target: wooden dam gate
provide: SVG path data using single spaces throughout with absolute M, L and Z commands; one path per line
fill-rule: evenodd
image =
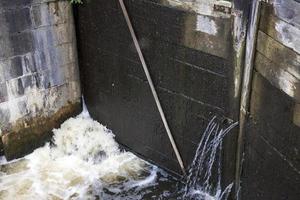
M 240 124 L 240 128 L 235 128 L 226 138 L 223 145 L 223 183 L 227 185 L 236 179 L 236 189 L 240 191 L 239 198 L 248 200 L 261 199 L 281 200 L 285 199 L 294 200 L 299 199 L 300 175 L 300 122 L 300 87 L 299 83 L 300 77 L 300 4 L 295 0 L 277 0 L 260 3 L 256 24 L 250 18 L 254 5 L 252 1 L 223 1 L 211 0 L 187 1 L 165 0 L 126 0 L 125 3 L 131 19 L 172 132 L 186 167 L 191 163 L 200 138 L 210 119 L 215 115 L 226 126 L 232 122 L 239 121 L 241 116 L 245 116 L 245 123 Z M 77 34 L 79 53 L 79 62 L 82 88 L 86 103 L 92 117 L 112 129 L 120 143 L 157 164 L 174 172 L 180 173 L 180 169 L 161 120 L 121 10 L 117 0 L 91 0 L 76 9 Z M 252 73 L 245 75 L 245 61 L 248 55 L 246 36 L 254 26 L 258 30 L 254 31 L 253 62 L 249 65 Z M 244 92 L 245 82 L 249 91 L 248 106 L 240 108 L 241 96 Z M 242 81 L 248 77 L 250 81 Z M 243 152 L 238 155 L 237 150 Z

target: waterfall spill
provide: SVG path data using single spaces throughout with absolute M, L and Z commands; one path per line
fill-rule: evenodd
M 188 199 L 211 200 L 221 200 L 226 199 L 230 191 L 232 185 L 230 185 L 221 193 L 220 176 L 220 171 L 221 165 L 220 156 L 222 140 L 226 134 L 232 129 L 233 125 L 224 130 L 220 129 L 214 118 L 209 124 L 202 138 L 185 184 L 161 169 L 139 158 L 132 153 L 121 150 L 119 146 L 114 139 L 113 133 L 108 129 L 90 117 L 88 112 L 85 108 L 82 113 L 75 118 L 71 118 L 64 122 L 59 129 L 54 129 L 53 144 L 48 143 L 43 147 L 36 150 L 32 153 L 20 159 L 7 162 L 2 158 L 0 161 L 0 199 L 11 200 L 29 200 L 36 199 L 43 200 L 72 199 L 84 200 L 88 199 L 121 200 L 164 199 Z M 211 181 L 214 165 L 217 161 L 217 167 L 218 179 L 217 184 Z
M 220 126 L 216 120 L 215 116 L 210 122 L 207 127 L 201 139 L 199 144 L 194 158 L 189 170 L 183 197 L 186 199 L 213 200 L 225 200 L 227 199 L 233 185 L 233 184 L 228 185 L 222 193 L 221 182 L 221 163 L 222 143 L 223 139 L 229 131 L 233 129 L 237 125 L 237 121 L 225 129 L 221 129 Z

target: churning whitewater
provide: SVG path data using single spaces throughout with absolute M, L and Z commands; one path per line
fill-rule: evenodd
M 114 134 L 104 126 L 92 119 L 84 106 L 84 111 L 75 118 L 71 118 L 64 122 L 59 129 L 54 129 L 53 141 L 38 149 L 23 158 L 7 162 L 4 159 L 0 159 L 0 200 L 69 200 L 73 199 L 80 200 L 94 199 L 107 200 L 178 199 L 213 200 L 226 200 L 232 186 L 230 185 L 222 193 L 220 183 L 220 168 L 221 170 L 220 158 L 215 156 L 221 151 L 221 145 L 223 137 L 233 128 L 233 125 L 224 130 L 219 128 L 214 118 L 209 124 L 206 131 L 203 135 L 195 156 L 193 163 L 190 168 L 185 184 L 164 171 L 139 158 L 131 152 L 120 150 L 119 146 L 114 139 Z M 217 162 L 218 179 L 217 186 L 213 185 L 210 180 L 213 166 Z
M 54 129 L 53 145 L 47 144 L 43 147 L 36 150 L 31 154 L 21 159 L 6 163 L 2 163 L 0 178 L 0 199 L 18 199 L 27 200 L 37 199 L 41 200 L 45 199 L 101 199 L 103 189 L 109 185 L 117 184 L 121 182 L 126 184 L 127 188 L 149 184 L 155 180 L 156 173 L 146 173 L 145 170 L 153 167 L 129 152 L 121 151 L 118 146 L 111 131 L 99 123 L 87 116 L 82 114 L 75 118 L 71 118 L 64 122 L 59 129 Z M 115 190 L 119 189 L 116 186 Z

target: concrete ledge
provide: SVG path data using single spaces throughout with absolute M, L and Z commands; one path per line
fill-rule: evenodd
M 35 149 L 43 145 L 47 142 L 51 140 L 53 128 L 58 128 L 62 122 L 69 118 L 78 114 L 81 112 L 81 106 L 80 102 L 75 102 L 73 103 L 69 103 L 65 106 L 60 109 L 50 117 L 38 117 L 28 120 L 18 120 L 16 124 L 12 128 L 10 132 L 4 133 L 1 138 L 2 139 L 4 152 L 7 159 L 8 160 L 19 158 L 31 152 Z

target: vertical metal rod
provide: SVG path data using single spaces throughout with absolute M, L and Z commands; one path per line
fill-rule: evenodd
M 164 125 L 170 141 L 176 156 L 181 169 L 184 175 L 185 175 L 185 170 L 183 162 L 175 142 L 171 132 L 164 113 L 155 88 L 152 80 L 147 66 L 143 55 L 139 44 L 135 33 L 130 19 L 126 8 L 124 4 L 123 0 L 119 0 L 120 5 L 127 24 L 133 40 L 136 49 L 140 59 L 142 65 L 149 84 L 155 101 L 162 120 Z
M 240 182 L 240 178 L 242 170 L 242 163 L 244 148 L 244 138 L 245 126 L 249 111 L 249 106 L 252 83 L 252 79 L 253 69 L 255 54 L 257 35 L 260 17 L 261 0 L 253 0 L 252 4 L 251 13 L 251 17 L 250 22 L 248 26 L 246 45 L 245 66 L 243 75 L 243 79 L 241 95 L 240 116 L 240 124 L 239 131 L 237 148 L 236 163 L 235 186 L 235 190 L 237 195 L 237 199 L 240 199 L 240 188 L 241 190 Z

